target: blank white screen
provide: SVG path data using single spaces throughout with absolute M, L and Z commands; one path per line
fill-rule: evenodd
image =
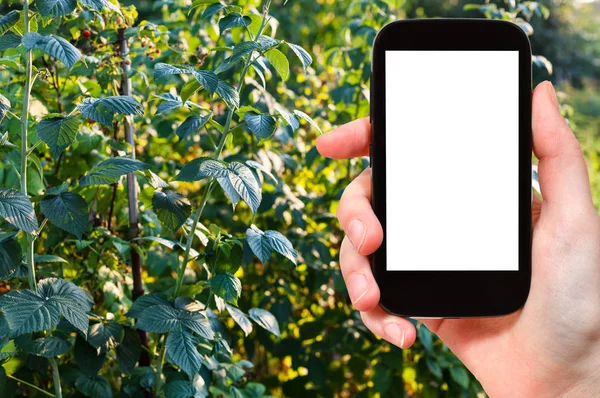
M 457 271 L 461 270 L 494 271 L 518 271 L 518 51 L 386 51 L 386 146 L 387 224 L 386 229 L 387 269 L 407 271 Z

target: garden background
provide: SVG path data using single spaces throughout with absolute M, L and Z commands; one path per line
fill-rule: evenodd
M 368 158 L 334 162 L 320 156 L 313 145 L 318 134 L 369 113 L 370 46 L 379 28 L 391 21 L 408 18 L 459 17 L 510 19 L 531 35 L 534 83 L 549 79 L 557 85 L 561 108 L 581 142 L 588 163 L 595 202 L 600 206 L 600 1 L 568 0 L 535 2 L 508 0 L 475 4 L 462 0 L 262 1 L 175 0 L 155 1 L 33 0 L 25 19 L 23 1 L 3 0 L 0 5 L 0 316 L 0 396 L 181 397 L 337 396 L 342 397 L 471 397 L 483 394 L 480 385 L 436 337 L 418 323 L 418 340 L 411 349 L 400 350 L 370 334 L 351 305 L 339 270 L 338 251 L 342 235 L 334 215 L 344 187 L 368 165 Z

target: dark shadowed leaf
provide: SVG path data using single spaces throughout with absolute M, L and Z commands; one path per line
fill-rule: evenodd
M 270 312 L 263 309 L 257 308 L 253 308 L 249 310 L 249 314 L 250 318 L 263 328 L 272 333 L 278 337 L 280 337 L 280 332 L 279 325 L 276 319 Z
M 215 295 L 219 296 L 227 302 L 232 304 L 237 305 L 237 301 L 241 293 L 242 286 L 240 280 L 235 276 L 227 272 L 221 272 L 211 277 L 210 282 L 209 280 L 211 289 Z
M 277 121 L 273 116 L 261 114 L 258 114 L 254 112 L 246 112 L 244 118 L 249 129 L 259 140 L 266 139 L 270 138 L 274 133 L 276 129 L 277 125 Z
M 57 195 L 49 195 L 40 201 L 40 207 L 43 213 L 53 224 L 62 229 L 77 236 L 81 240 L 84 232 L 88 229 L 89 223 L 88 204 L 80 195 L 70 192 L 63 192 Z
M 468 389 L 470 382 L 469 376 L 467 371 L 464 367 L 455 365 L 449 368 L 450 375 L 453 380 L 463 388 Z
M 100 185 L 111 184 L 117 182 L 121 176 L 130 172 L 149 169 L 147 165 L 140 161 L 132 159 L 128 157 L 118 157 L 109 159 L 98 164 L 93 167 L 88 174 L 80 179 L 80 186 Z
M 205 116 L 190 116 L 177 128 L 176 133 L 180 139 L 183 139 L 199 130 L 207 123 L 211 116 L 210 114 Z
M 199 371 L 202 364 L 202 360 L 198 351 L 196 348 L 196 339 L 192 334 L 186 331 L 184 327 L 180 325 L 170 332 L 167 338 L 166 347 L 168 356 L 174 364 L 178 366 L 182 370 L 191 378 Z
M 207 7 L 204 11 L 201 16 L 202 19 L 209 19 L 216 14 L 222 10 L 227 6 L 223 4 L 219 2 L 219 3 L 212 4 Z
M 55 116 L 42 119 L 37 127 L 37 132 L 40 139 L 46 143 L 50 148 L 55 158 L 58 158 L 59 155 L 72 144 L 76 137 L 80 124 L 80 118 L 59 116 Z
M 101 354 L 107 352 L 116 347 L 121 342 L 123 333 L 123 326 L 114 322 L 110 322 L 106 323 L 98 323 L 90 325 L 88 333 L 88 343 L 94 347 L 100 350 Z
M 36 0 L 36 5 L 40 14 L 44 17 L 54 16 L 55 17 L 61 17 L 72 13 L 77 5 L 77 0 Z
M 143 107 L 136 99 L 130 96 L 111 96 L 113 97 L 97 98 L 86 98 L 81 102 L 76 105 L 84 117 L 93 120 L 106 126 L 111 126 L 115 114 L 130 115 L 143 115 Z
M 152 310 L 153 307 L 161 305 L 165 305 L 169 306 L 171 305 L 166 296 L 159 294 L 147 294 L 142 296 L 135 300 L 130 310 L 126 315 L 131 318 L 139 318 L 145 310 Z
M 70 347 L 69 343 L 62 338 L 54 337 L 44 337 L 32 341 L 28 348 L 28 352 L 32 354 L 48 358 L 51 358 L 59 356 L 69 351 Z
M 122 343 L 116 349 L 117 360 L 119 369 L 122 373 L 129 374 L 133 372 L 140 356 L 141 350 L 142 350 L 140 338 L 137 332 L 130 328 L 126 328 L 125 331 Z
M 215 177 L 214 178 L 226 177 L 229 172 L 227 168 L 227 165 L 222 162 L 205 157 L 195 159 L 184 166 L 180 172 L 175 178 L 176 181 L 182 181 L 189 182 L 198 181 L 205 178 Z
M 29 234 L 37 234 L 38 225 L 32 204 L 28 197 L 21 192 L 13 189 L 0 188 L 0 217 L 4 218 L 9 223 Z
M 70 69 L 81 57 L 80 51 L 70 43 L 61 37 L 52 35 L 42 35 L 32 32 L 24 35 L 22 39 L 22 43 L 27 50 L 39 49 L 40 50 L 64 63 Z
M 239 107 L 239 102 L 240 100 L 239 95 L 236 89 L 224 81 L 219 80 L 217 89 L 216 90 L 217 94 L 224 100 L 228 107 L 235 109 Z
M 190 217 L 192 210 L 189 200 L 177 192 L 173 191 L 155 191 L 152 201 L 153 208 L 158 218 L 164 226 L 172 231 L 176 231 L 184 224 L 188 217 Z
M 112 388 L 108 380 L 103 377 L 98 375 L 94 376 L 88 376 L 81 374 L 75 381 L 75 385 L 78 391 L 87 396 L 93 398 L 112 398 Z
M 172 330 L 175 326 L 179 324 L 179 317 L 181 311 L 176 309 L 169 305 L 160 305 L 152 307 L 152 311 L 145 311 L 140 315 L 136 324 L 136 328 L 149 332 L 160 333 L 166 333 Z
M 242 15 L 238 13 L 234 12 L 224 17 L 219 20 L 219 29 L 221 34 L 227 30 L 236 27 L 244 27 L 249 26 L 252 22 L 251 18 Z
M 4 238 L 0 238 L 0 280 L 10 275 L 18 268 L 22 261 L 23 257 L 23 253 L 20 245 L 14 237 L 10 236 L 5 236 Z
M 19 16 L 20 18 L 19 12 L 15 10 L 9 12 L 5 15 L 1 17 L 0 18 L 0 35 L 3 35 L 5 33 L 19 21 Z

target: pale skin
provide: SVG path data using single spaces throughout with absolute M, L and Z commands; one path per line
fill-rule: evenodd
M 476 377 L 491 397 L 591 397 L 600 394 L 600 219 L 593 205 L 587 168 L 578 141 L 559 112 L 558 102 L 552 84 L 544 81 L 533 91 L 532 106 L 533 151 L 539 162 L 539 179 L 543 201 L 534 196 L 532 258 L 532 280 L 529 298 L 521 310 L 506 316 L 490 318 L 422 320 L 424 324 L 441 338 Z M 337 215 L 346 235 L 341 245 L 340 258 L 341 268 L 351 300 L 368 328 L 375 334 L 401 348 L 411 347 L 416 337 L 415 327 L 406 319 L 389 314 L 378 306 L 380 292 L 372 274 L 368 257 L 379 247 L 383 238 L 382 228 L 370 205 L 371 170 L 367 169 L 347 187 L 339 204 Z M 369 155 L 370 121 L 366 118 L 354 121 L 320 137 L 317 141 L 318 152 L 330 158 L 341 159 Z

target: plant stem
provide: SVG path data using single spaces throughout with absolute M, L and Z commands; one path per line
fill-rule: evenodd
M 14 380 L 22 384 L 32 388 L 39 392 L 51 397 L 55 397 L 55 395 L 40 388 L 34 385 L 16 377 L 12 375 L 7 374 L 6 376 L 9 378 Z
M 128 209 L 130 230 L 128 240 L 132 241 L 139 236 L 138 191 L 138 185 L 136 176 L 133 172 L 127 174 Z M 129 50 L 124 28 L 119 28 L 118 33 L 119 43 L 119 51 L 123 60 L 122 65 L 121 92 L 123 96 L 132 96 L 132 86 L 130 78 L 129 80 L 130 63 L 128 56 Z M 133 287 L 132 296 L 133 302 L 144 294 L 142 275 L 142 261 L 138 251 L 133 248 L 130 251 L 133 282 Z M 134 126 L 129 116 L 125 116 L 124 125 L 125 138 L 131 149 L 130 158 L 136 159 L 135 148 L 135 143 Z M 144 350 L 140 351 L 139 366 L 150 366 L 150 358 L 148 354 L 148 336 L 146 332 L 138 329 L 138 333 Z
M 160 347 L 162 341 L 162 347 L 159 354 L 155 382 L 156 386 L 155 393 L 155 398 L 160 398 L 160 395 L 162 387 L 162 377 L 164 360 L 166 355 L 166 338 L 164 335 L 159 344 Z
M 50 358 L 49 360 L 52 370 L 53 378 L 53 382 L 55 390 L 55 397 L 58 398 L 62 398 L 62 391 L 60 377 L 58 366 L 57 362 L 55 358 Z
M 174 297 L 178 296 L 181 290 L 185 273 L 190 257 L 191 248 L 194 240 L 196 229 L 207 203 L 210 198 L 215 185 L 215 180 L 212 178 L 207 186 L 199 208 L 196 212 L 190 232 L 187 238 L 186 247 L 182 263 L 180 265 L 178 271 Z M 233 116 L 235 112 L 235 108 L 231 107 L 228 111 L 222 134 L 219 143 L 214 159 L 219 159 L 226 144 L 227 138 L 234 129 L 230 129 Z M 166 354 L 166 338 L 161 348 L 157 370 L 155 394 L 157 398 L 160 398 L 160 394 L 162 387 L 162 369 L 164 358 Z M 245 81 L 245 77 L 250 66 L 253 62 L 252 53 L 250 53 L 241 72 L 237 91 L 239 95 L 243 88 Z M 256 38 L 260 36 L 265 28 L 270 0 L 266 0 L 263 9 L 263 17 L 260 28 L 257 33 Z
M 24 195 L 28 196 L 27 182 L 28 150 L 28 125 L 31 90 L 33 85 L 32 76 L 32 51 L 30 50 L 25 52 L 25 63 L 26 71 L 24 87 L 23 112 L 21 119 L 22 130 L 21 133 L 21 189 Z M 27 251 L 26 258 L 30 288 L 36 292 L 38 292 L 35 271 L 35 256 L 34 258 L 36 236 L 33 234 L 27 234 Z M 58 366 L 55 358 L 49 359 L 52 369 L 55 394 L 51 396 L 58 398 L 62 398 L 62 391 Z M 24 0 L 23 8 L 24 28 L 24 34 L 29 33 L 29 0 Z
M 24 195 L 28 195 L 27 183 L 28 149 L 28 124 L 30 100 L 30 96 L 32 81 L 32 51 L 25 51 L 25 61 L 26 71 L 24 87 L 23 110 L 21 121 L 22 130 L 21 131 L 21 178 L 20 182 L 21 190 Z M 37 286 L 35 274 L 34 251 L 35 236 L 29 234 L 27 238 L 27 252 L 26 256 L 30 288 L 37 292 Z M 24 34 L 29 33 L 29 0 L 24 0 L 23 10 L 24 18 Z

